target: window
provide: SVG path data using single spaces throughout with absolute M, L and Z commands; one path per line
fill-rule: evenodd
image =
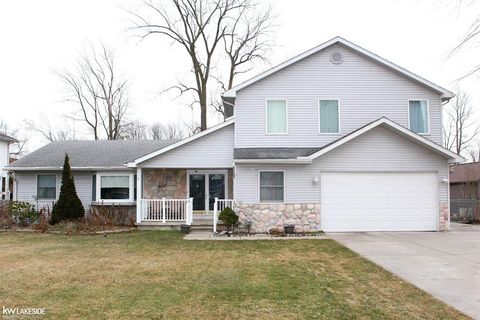
M 112 176 L 100 176 L 100 200 L 130 200 L 130 176 Z
M 38 175 L 37 178 L 37 199 L 56 199 L 56 175 Z
M 261 171 L 259 181 L 260 179 L 260 202 L 284 202 L 284 172 L 280 171 Z
M 319 100 L 319 127 L 320 133 L 340 133 L 339 122 L 339 105 L 338 100 Z
M 409 100 L 409 127 L 413 132 L 421 134 L 429 134 L 429 127 L 428 104 L 428 100 Z
M 266 130 L 267 134 L 287 134 L 287 100 L 267 100 L 266 111 L 267 126 Z

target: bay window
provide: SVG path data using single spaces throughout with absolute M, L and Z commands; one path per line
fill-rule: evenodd
M 129 173 L 98 173 L 96 180 L 97 197 L 97 201 L 125 202 L 133 202 L 135 199 L 134 195 L 135 191 L 135 182 L 134 175 Z

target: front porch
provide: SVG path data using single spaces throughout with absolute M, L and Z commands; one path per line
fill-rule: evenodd
M 150 228 L 177 228 L 184 224 L 206 229 L 211 229 L 215 232 L 218 214 L 226 206 L 233 206 L 233 172 L 232 168 L 216 169 L 205 169 L 137 168 L 136 183 L 137 196 L 136 209 L 136 224 L 141 227 Z

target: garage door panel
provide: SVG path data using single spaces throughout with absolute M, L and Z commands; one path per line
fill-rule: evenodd
M 321 177 L 322 227 L 325 231 L 423 231 L 436 229 L 436 212 L 437 202 L 436 175 L 432 173 L 323 173 Z

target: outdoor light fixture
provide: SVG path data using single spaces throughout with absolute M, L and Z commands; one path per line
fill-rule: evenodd
M 441 183 L 449 184 L 447 183 L 449 183 L 449 179 L 445 177 L 441 179 Z
M 313 177 L 312 181 L 314 184 L 318 184 L 319 180 L 320 179 L 316 176 L 314 177 Z

